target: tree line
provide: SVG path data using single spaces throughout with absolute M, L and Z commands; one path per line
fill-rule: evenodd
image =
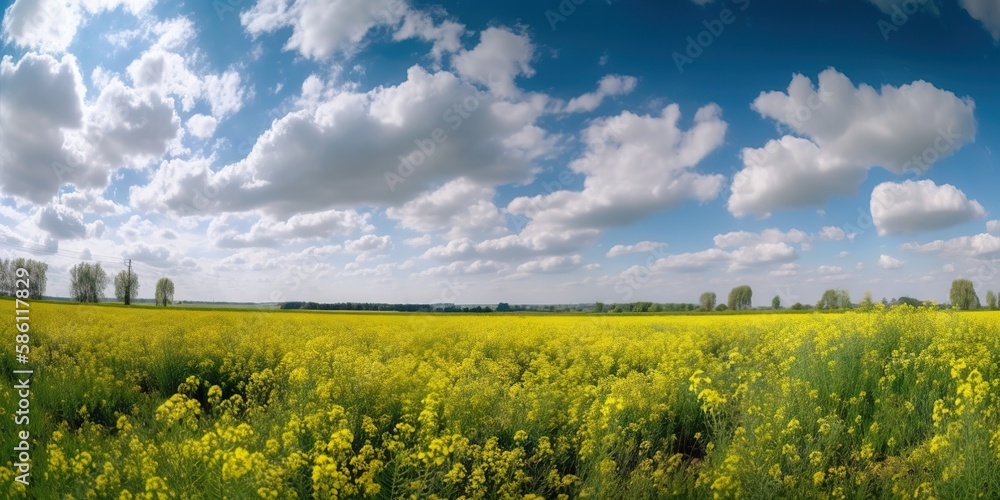
M 20 257 L 13 259 L 0 259 L 0 296 L 14 296 L 19 287 L 17 285 L 16 270 L 20 268 L 27 269 L 29 274 L 28 285 L 28 299 L 40 299 L 46 291 L 47 285 L 47 275 L 48 265 L 40 261 Z
M 105 297 L 106 288 L 113 282 L 116 301 L 129 305 L 138 297 L 139 287 L 138 275 L 130 269 L 121 271 L 115 275 L 112 281 L 100 263 L 81 262 L 70 269 L 70 294 L 73 299 L 82 303 L 94 303 L 102 301 Z M 174 302 L 174 284 L 171 279 L 164 277 L 158 280 L 155 287 L 155 297 L 156 305 L 166 306 Z

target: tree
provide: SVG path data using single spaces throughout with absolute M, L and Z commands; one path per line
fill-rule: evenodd
M 715 310 L 720 312 L 728 310 L 728 308 L 726 304 L 719 304 L 715 309 Z
M 72 267 L 70 270 L 71 288 L 70 292 L 73 298 L 80 302 L 98 302 L 105 296 L 104 293 L 109 281 L 108 276 L 99 263 L 94 264 L 85 262 Z
M 923 303 L 919 300 L 911 297 L 906 296 L 902 296 L 897 299 L 894 299 L 896 305 L 907 305 L 916 308 L 920 307 Z
M 994 310 L 998 309 L 998 297 L 996 292 L 992 291 L 987 291 L 986 296 L 986 306 L 990 309 Z
M 700 295 L 699 301 L 701 308 L 707 311 L 711 311 L 715 308 L 717 297 L 714 292 L 706 292 Z
M 136 273 L 123 270 L 116 275 L 114 279 L 115 296 L 118 301 L 122 301 L 125 305 L 129 305 L 137 298 L 139 286 L 138 278 Z
M 752 306 L 752 290 L 750 286 L 744 285 L 733 288 L 729 295 L 728 308 L 732 310 L 749 310 Z
M 43 295 L 47 287 L 47 274 L 48 264 L 43 262 L 19 257 L 12 260 L 3 259 L 0 263 L 0 295 L 13 296 L 18 289 L 16 273 L 17 269 L 22 268 L 26 269 L 29 273 L 27 278 L 28 282 L 27 288 L 29 299 L 40 299 Z
M 829 289 L 824 292 L 816 307 L 818 309 L 849 309 L 851 306 L 851 302 L 848 290 L 842 290 Z
M 859 309 L 866 311 L 870 311 L 874 309 L 874 303 L 872 295 L 870 291 L 866 291 L 863 298 L 859 304 Z
M 776 295 L 777 296 L 774 296 L 771 303 L 772 305 L 772 309 L 776 310 L 780 310 L 781 308 L 781 301 L 780 296 Z
M 168 278 L 164 277 L 159 279 L 156 284 L 155 296 L 156 306 L 161 304 L 165 307 L 174 301 L 174 283 Z
M 603 313 L 605 310 L 605 304 L 601 302 L 596 302 L 592 307 L 591 311 L 595 313 Z
M 798 303 L 793 304 L 790 309 L 793 310 L 797 311 L 804 310 L 805 308 L 806 307 L 802 304 L 797 302 Z
M 953 281 L 950 292 L 950 299 L 952 306 L 964 310 L 974 309 L 980 307 L 979 299 L 975 292 L 973 283 L 969 280 L 965 279 L 957 279 Z
M 500 302 L 496 308 L 496 312 L 510 312 L 510 307 L 508 303 Z

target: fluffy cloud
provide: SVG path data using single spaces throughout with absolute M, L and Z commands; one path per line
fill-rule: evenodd
M 717 197 L 724 176 L 700 174 L 693 168 L 722 144 L 728 124 L 721 119 L 721 109 L 713 104 L 699 109 L 689 130 L 679 129 L 678 124 L 681 115 L 679 106 L 671 103 L 657 116 L 639 116 L 627 111 L 617 116 L 594 121 L 584 132 L 586 151 L 569 165 L 571 171 L 585 176 L 583 191 L 561 190 L 542 195 L 516 198 L 507 206 L 509 211 L 532 219 L 530 224 L 555 230 L 562 228 L 601 228 L 631 224 L 651 214 L 673 208 L 688 199 L 707 201 Z
M 531 65 L 535 48 L 527 35 L 515 33 L 505 28 L 492 27 L 481 32 L 479 44 L 472 49 L 456 54 L 452 61 L 453 66 L 460 75 L 474 82 L 488 86 L 495 96 L 510 98 L 521 94 L 513 80 L 519 76 L 534 76 L 534 70 Z
M 209 227 L 209 235 L 217 246 L 224 248 L 277 247 L 284 244 L 312 239 L 323 239 L 338 235 L 345 235 L 363 231 L 372 231 L 375 227 L 369 224 L 369 215 L 350 210 L 341 211 L 331 210 L 325 212 L 298 214 L 284 220 L 268 218 L 260 218 L 246 232 L 236 229 L 241 217 L 223 216 L 213 220 Z M 354 252 L 366 251 L 353 248 L 348 250 Z M 374 237 L 366 234 L 363 238 Z M 352 243 L 357 246 L 362 244 Z
M 822 228 L 819 234 L 820 238 L 824 240 L 831 241 L 839 241 L 844 240 L 847 236 L 846 232 L 842 229 L 837 227 L 830 226 L 826 226 Z
M 886 182 L 876 186 L 872 193 L 870 206 L 873 219 L 879 235 L 905 234 L 942 229 L 973 220 L 985 216 L 985 210 L 981 204 L 974 200 L 968 200 L 965 194 L 954 186 L 947 184 L 940 186 L 929 180 L 915 181 L 908 181 L 901 183 Z
M 217 120 L 211 116 L 200 114 L 196 114 L 187 120 L 186 126 L 188 130 L 193 136 L 201 138 L 207 138 L 213 135 L 217 126 Z
M 444 184 L 441 188 L 424 193 L 400 207 L 392 207 L 387 210 L 387 214 L 390 218 L 399 220 L 402 227 L 419 232 L 434 232 L 446 229 L 445 237 L 451 239 L 466 237 L 477 238 L 485 238 L 501 236 L 509 233 L 506 218 L 490 200 L 495 196 L 495 190 L 490 187 L 478 185 L 465 179 L 457 179 Z
M 776 277 L 788 277 L 797 275 L 800 265 L 792 263 L 788 263 L 780 266 L 777 270 L 769 272 L 769 276 Z
M 994 40 L 1000 41 L 1000 5 L 994 0 L 961 0 L 962 7 L 975 19 L 981 22 L 986 29 L 993 36 Z
M 889 270 L 893 269 L 897 269 L 903 266 L 903 262 L 897 259 L 885 254 L 881 254 L 879 259 L 878 264 L 881 268 Z
M 553 256 L 543 257 L 531 260 L 517 267 L 517 273 L 536 274 L 545 274 L 566 273 L 577 269 L 582 266 L 583 258 L 579 255 L 574 255 L 570 256 Z
M 173 209 L 191 199 L 191 192 L 170 185 L 209 182 L 218 188 L 216 209 L 237 212 L 259 209 L 276 216 L 366 205 L 400 206 L 445 179 L 463 178 L 479 184 L 497 184 L 528 180 L 537 168 L 532 160 L 545 149 L 538 146 L 546 140 L 544 132 L 526 141 L 523 132 L 537 129 L 533 124 L 539 112 L 492 100 L 449 72 L 429 73 L 416 65 L 408 71 L 408 80 L 394 87 L 380 87 L 363 94 L 348 91 L 325 93 L 314 107 L 294 111 L 277 120 L 259 138 L 246 158 L 213 174 L 202 164 L 159 170 L 150 185 L 164 185 L 168 191 L 139 189 L 148 205 Z M 472 107 L 464 116 L 454 111 L 456 106 Z
M 297 50 L 304 56 L 316 59 L 324 59 L 336 52 L 351 53 L 372 29 L 381 26 L 397 24 L 409 9 L 406 3 L 398 0 L 293 0 L 289 6 L 289 0 L 259 0 L 252 8 L 241 13 L 240 20 L 247 33 L 255 37 L 287 27 L 292 27 L 292 33 L 285 46 L 285 50 Z
M 0 183 L 4 193 L 40 204 L 48 202 L 64 181 L 84 186 L 99 186 L 106 180 L 104 171 L 82 161 L 72 162 L 76 157 L 63 148 L 67 138 L 66 129 L 82 128 L 84 113 L 83 97 L 85 92 L 76 59 L 68 54 L 58 61 L 50 56 L 29 53 L 15 64 L 10 56 L 5 56 L 0 64 L 0 138 Z M 52 166 L 57 162 L 63 164 L 79 164 L 78 168 L 57 169 Z
M 487 260 L 476 260 L 474 261 L 458 261 L 445 265 L 433 267 L 419 273 L 415 273 L 414 276 L 419 277 L 444 276 L 473 275 L 498 273 L 506 269 L 506 265 L 499 262 Z
M 39 228 L 45 231 L 53 238 L 57 240 L 79 239 L 87 236 L 87 229 L 80 213 L 60 205 L 50 205 L 40 209 L 36 214 L 35 223 Z
M 901 248 L 906 251 L 910 251 L 922 253 L 939 253 L 947 256 L 977 259 L 995 259 L 1000 258 L 1000 236 L 986 233 L 983 233 L 971 236 L 963 236 L 947 240 L 937 240 L 926 244 L 910 243 L 903 244 Z
M 734 178 L 727 207 L 737 218 L 752 214 L 766 218 L 772 211 L 825 204 L 832 196 L 854 196 L 870 168 L 880 166 L 894 173 L 909 171 L 925 172 L 940 159 L 948 156 L 973 139 L 976 132 L 975 105 L 969 98 L 963 99 L 921 80 L 898 87 L 886 85 L 880 91 L 863 84 L 855 87 L 846 76 L 831 68 L 820 73 L 816 89 L 810 79 L 802 75 L 795 75 L 786 92 L 764 92 L 754 101 L 753 107 L 757 112 L 786 126 L 799 136 L 787 135 L 758 149 L 747 148 L 742 151 L 744 167 Z
M 567 113 L 588 112 L 595 110 L 603 101 L 607 97 L 630 94 L 635 88 L 637 83 L 637 79 L 631 76 L 613 75 L 606 75 L 599 83 L 597 91 L 584 94 L 569 101 L 563 111 Z
M 56 53 L 65 51 L 74 39 L 78 28 L 86 15 L 93 14 L 106 10 L 113 10 L 121 6 L 136 16 L 147 10 L 156 0 L 16 0 L 4 11 L 2 27 L 5 38 L 11 40 L 20 47 Z
M 435 23 L 429 14 L 413 10 L 407 12 L 401 25 L 393 36 L 394 40 L 403 40 L 415 38 L 432 43 L 431 55 L 436 63 L 440 63 L 443 54 L 458 52 L 461 48 L 461 37 L 465 32 L 465 25 L 454 21 L 445 20 L 440 23 Z
M 988 233 L 995 236 L 1000 236 L 1000 220 L 989 220 L 986 225 Z
M 842 272 L 843 268 L 838 266 L 822 265 L 817 268 L 817 271 L 821 274 L 837 274 Z
M 606 255 L 608 257 L 615 257 L 628 254 L 650 252 L 661 249 L 668 246 L 668 243 L 646 241 L 642 241 L 633 245 L 616 245 L 609 250 Z

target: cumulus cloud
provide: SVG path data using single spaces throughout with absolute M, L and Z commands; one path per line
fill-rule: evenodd
M 986 29 L 996 41 L 1000 41 L 1000 5 L 994 0 L 961 0 L 960 4 L 973 18 L 981 22 Z
M 566 113 L 590 112 L 598 108 L 606 97 L 610 97 L 629 94 L 634 90 L 637 84 L 637 79 L 631 76 L 615 75 L 607 75 L 599 82 L 597 91 L 584 94 L 569 101 L 563 110 Z
M 400 207 L 391 207 L 386 211 L 389 217 L 399 221 L 402 227 L 420 232 L 446 231 L 445 238 L 452 239 L 465 237 L 478 238 L 485 238 L 501 236 L 509 233 L 506 218 L 491 201 L 496 191 L 491 187 L 478 185 L 466 179 L 457 179 L 447 183 L 438 189 L 423 193 Z
M 196 114 L 189 118 L 186 124 L 188 130 L 193 136 L 201 138 L 209 138 L 214 134 L 218 122 L 214 117 L 201 114 Z
M 179 183 L 210 182 L 219 189 L 213 206 L 220 211 L 238 212 L 259 209 L 276 216 L 366 205 L 400 206 L 445 179 L 464 179 L 485 185 L 527 181 L 537 168 L 532 160 L 545 150 L 545 132 L 525 138 L 524 131 L 535 131 L 534 121 L 540 113 L 519 105 L 495 102 L 449 72 L 430 73 L 416 65 L 409 70 L 407 80 L 396 86 L 380 87 L 366 93 L 343 91 L 321 96 L 315 106 L 294 111 L 277 120 L 258 139 L 247 157 L 212 174 L 204 163 L 159 170 L 150 185 L 164 185 L 166 192 L 154 200 L 152 194 L 165 189 L 143 190 L 152 196 L 143 196 L 148 205 L 174 209 L 192 196 L 187 190 L 170 186 Z M 453 112 L 455 106 L 471 106 L 465 117 Z
M 1000 236 L 1000 220 L 989 220 L 986 225 L 988 233 L 995 236 Z
M 134 15 L 139 15 L 147 10 L 156 0 L 16 0 L 4 12 L 2 25 L 4 38 L 12 41 L 20 47 L 55 53 L 64 52 L 74 40 L 78 28 L 86 16 L 107 10 L 113 10 L 121 6 Z
M 492 27 L 480 32 L 480 42 L 473 49 L 462 51 L 454 56 L 452 63 L 458 74 L 476 83 L 488 86 L 493 94 L 505 98 L 517 97 L 521 93 L 513 81 L 520 76 L 532 77 L 535 72 L 531 65 L 535 48 L 527 34 L 515 33 L 506 28 Z
M 671 103 L 657 116 L 646 115 L 640 116 L 627 111 L 613 117 L 596 120 L 584 132 L 585 152 L 568 165 L 571 171 L 585 176 L 583 191 L 561 190 L 532 197 L 520 197 L 509 202 L 508 211 L 532 219 L 530 224 L 555 230 L 562 228 L 602 228 L 632 224 L 651 214 L 674 208 L 686 200 L 708 201 L 718 196 L 724 177 L 720 175 L 702 174 L 694 169 L 707 156 L 722 144 L 727 126 L 717 105 L 708 105 L 696 111 L 692 128 L 683 131 L 678 125 L 681 115 L 679 106 Z
M 78 239 L 86 237 L 87 233 L 87 229 L 81 214 L 61 205 L 49 205 L 38 210 L 35 219 L 35 223 L 37 227 L 45 231 L 53 238 L 57 240 L 63 240 Z
M 661 249 L 669 245 L 667 243 L 647 241 L 643 241 L 632 245 L 616 245 L 609 250 L 606 255 L 608 257 L 615 257 L 628 254 L 650 252 Z
M 908 180 L 901 183 L 887 182 L 877 185 L 872 193 L 870 206 L 873 219 L 879 235 L 906 234 L 943 229 L 986 216 L 982 204 L 974 200 L 969 200 L 963 192 L 955 187 L 947 184 L 939 186 L 930 180 L 912 181 Z
M 844 240 L 847 236 L 846 232 L 842 229 L 837 227 L 831 226 L 826 226 L 822 228 L 819 234 L 821 239 L 829 241 L 839 241 Z
M 936 240 L 925 244 L 913 243 L 902 244 L 902 250 L 923 253 L 936 253 L 948 256 L 975 259 L 995 259 L 1000 258 L 1000 236 L 985 233 L 975 235 L 958 237 L 947 240 Z
M 499 262 L 488 260 L 477 260 L 473 261 L 458 261 L 445 265 L 433 267 L 413 275 L 419 277 L 446 276 L 471 275 L 490 274 L 497 273 L 507 269 L 506 265 Z
M 885 254 L 881 254 L 878 263 L 879 267 L 888 270 L 897 269 L 902 267 L 903 262 L 897 259 Z
M 763 148 L 746 148 L 740 153 L 745 167 L 734 176 L 728 205 L 729 211 L 739 218 L 748 215 L 764 217 L 779 209 L 793 209 L 825 204 L 834 196 L 854 196 L 870 169 L 879 166 L 898 174 L 908 171 L 925 172 L 940 159 L 949 156 L 974 138 L 976 132 L 975 105 L 971 99 L 959 97 L 922 80 L 897 87 L 886 85 L 879 90 L 864 84 L 856 86 L 844 75 L 831 68 L 820 73 L 816 88 L 808 77 L 796 73 L 786 92 L 764 92 L 753 102 L 753 108 L 763 116 L 775 120 L 795 133 L 770 142 Z
M 789 263 L 782 265 L 776 270 L 769 272 L 769 276 L 776 277 L 788 277 L 797 275 L 800 267 L 799 264 Z
M 547 274 L 566 273 L 577 269 L 581 267 L 583 260 L 580 255 L 573 255 L 571 256 L 554 256 L 542 257 L 525 262 L 517 267 L 517 273 L 536 274 Z
M 222 216 L 215 219 L 209 224 L 209 235 L 220 248 L 275 247 L 290 243 L 313 239 L 324 239 L 339 235 L 346 235 L 362 231 L 370 231 L 375 229 L 369 222 L 370 214 L 360 214 L 354 210 L 331 210 L 323 212 L 298 214 L 287 219 L 259 218 L 247 231 L 242 231 L 238 227 L 242 217 L 234 216 Z M 365 235 L 366 238 L 373 235 Z

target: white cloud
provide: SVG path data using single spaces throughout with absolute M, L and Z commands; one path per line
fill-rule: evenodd
M 986 29 L 996 41 L 1000 41 L 1000 4 L 995 0 L 961 0 L 961 5 L 972 17 L 981 22 Z
M 210 104 L 213 116 L 221 120 L 239 111 L 244 103 L 245 91 L 241 85 L 241 77 L 235 70 L 228 70 L 220 75 L 208 75 L 205 79 L 205 95 Z
M 518 266 L 517 273 L 540 274 L 545 274 L 566 273 L 577 269 L 581 267 L 583 260 L 580 255 L 574 255 L 570 256 L 551 256 L 534 259 Z
M 955 266 L 952 264 L 946 264 L 942 266 L 942 271 L 947 273 L 951 273 L 955 271 Z
M 629 94 L 634 90 L 637 84 L 637 79 L 631 76 L 615 75 L 606 75 L 599 83 L 597 91 L 584 94 L 569 101 L 563 111 L 567 113 L 589 112 L 595 110 L 603 101 L 607 97 Z
M 672 255 L 658 261 L 653 265 L 654 270 L 663 269 L 684 272 L 695 272 L 707 270 L 708 268 L 720 267 L 722 263 L 729 261 L 732 258 L 728 252 L 715 248 L 702 251 Z
M 985 216 L 985 210 L 981 204 L 974 200 L 969 200 L 963 192 L 949 184 L 939 186 L 930 180 L 913 181 L 907 180 L 902 183 L 884 182 L 875 187 L 872 193 L 870 206 L 873 219 L 879 235 L 905 234 L 942 229 L 953 226 Z
M 462 51 L 454 56 L 452 63 L 457 73 L 474 82 L 488 86 L 494 95 L 506 98 L 518 96 L 520 92 L 513 80 L 519 76 L 532 77 L 535 72 L 531 65 L 535 49 L 528 35 L 515 33 L 505 28 L 491 27 L 480 33 L 480 43 L 471 50 Z
M 445 276 L 492 274 L 500 272 L 508 268 L 504 263 L 488 260 L 476 260 L 474 261 L 458 261 L 445 265 L 430 268 L 419 273 L 415 273 L 414 276 L 419 277 Z
M 432 43 L 431 55 L 436 64 L 440 64 L 442 56 L 447 53 L 457 53 L 461 48 L 461 38 L 465 31 L 465 25 L 454 21 L 446 20 L 436 24 L 431 16 L 423 12 L 410 10 L 406 14 L 400 27 L 393 35 L 394 40 L 403 40 L 415 38 Z
M 5 194 L 22 198 L 38 204 L 44 204 L 52 198 L 64 182 L 85 186 L 101 187 L 106 181 L 106 172 L 82 160 L 75 162 L 76 156 L 63 147 L 67 139 L 66 131 L 82 128 L 84 115 L 83 97 L 85 92 L 76 59 L 69 54 L 56 61 L 52 56 L 29 53 L 15 64 L 11 56 L 4 56 L 0 68 L 0 134 L 0 185 Z M 77 168 L 55 169 L 54 162 L 73 165 Z
M 849 256 L 850 255 L 849 252 L 846 251 L 842 251 L 837 254 L 837 258 L 845 258 Z
M 387 211 L 388 217 L 400 221 L 400 226 L 419 232 L 430 232 L 446 230 L 445 238 L 453 239 L 465 237 L 484 238 L 501 236 L 509 233 L 506 218 L 491 201 L 496 191 L 490 187 L 477 185 L 466 179 L 456 179 L 445 184 L 437 190 L 426 192 L 409 201 L 400 207 L 390 207 Z
M 811 241 L 808 234 L 797 229 L 792 229 L 786 232 L 780 230 L 775 228 L 770 228 L 757 233 L 745 231 L 738 231 L 717 235 L 713 239 L 714 244 L 720 248 L 728 248 L 765 243 L 773 244 L 780 243 L 786 243 L 807 244 Z
M 1000 220 L 991 220 L 986 223 L 987 233 L 996 236 L 1000 236 Z
M 722 144 L 727 126 L 721 118 L 721 109 L 714 104 L 698 109 L 691 128 L 685 131 L 679 128 L 680 110 L 676 103 L 663 108 L 659 116 L 639 116 L 627 111 L 617 116 L 594 121 L 583 133 L 586 147 L 583 155 L 570 163 L 569 168 L 574 172 L 585 176 L 583 191 L 562 190 L 532 197 L 520 197 L 509 202 L 508 211 L 533 219 L 530 224 L 555 230 L 559 228 L 601 228 L 626 225 L 636 222 L 651 214 L 676 207 L 691 198 L 703 202 L 716 198 L 725 177 L 698 173 L 694 168 L 708 155 Z
M 193 136 L 201 138 L 209 138 L 214 134 L 218 121 L 213 117 L 208 115 L 196 114 L 189 118 L 186 124 L 188 130 Z
M 428 246 L 432 243 L 433 239 L 430 234 L 425 234 L 419 237 L 414 237 L 404 240 L 404 244 L 408 246 L 415 247 L 423 247 Z
M 949 156 L 974 138 L 976 132 L 975 105 L 969 98 L 961 99 L 922 80 L 898 87 L 884 85 L 880 91 L 864 84 L 855 87 L 846 76 L 831 68 L 820 73 L 817 87 L 805 76 L 796 73 L 786 92 L 764 92 L 753 102 L 753 109 L 787 127 L 799 136 L 787 135 L 758 149 L 747 148 L 742 151 L 744 167 L 734 178 L 727 207 L 737 218 L 752 214 L 764 218 L 779 209 L 793 209 L 825 204 L 833 196 L 854 196 L 870 168 L 879 166 L 898 174 L 908 171 L 925 172 L 937 161 Z M 931 116 L 926 113 L 928 109 L 936 110 Z
M 1000 236 L 984 233 L 971 236 L 962 236 L 947 240 L 936 240 L 927 244 L 906 243 L 901 246 L 902 250 L 924 253 L 938 253 L 950 256 L 978 259 L 995 259 L 1000 258 Z
M 903 262 L 897 259 L 885 254 L 881 254 L 879 259 L 878 264 L 881 268 L 889 270 L 893 269 L 897 269 L 903 266 Z
M 842 273 L 843 267 L 826 265 L 822 265 L 817 268 L 817 271 L 821 274 L 835 274 Z
M 820 234 L 821 239 L 829 241 L 839 241 L 844 240 L 847 236 L 846 232 L 842 229 L 837 227 L 831 226 L 826 226 L 821 229 Z
M 61 205 L 49 205 L 38 210 L 35 217 L 35 224 L 41 229 L 45 231 L 53 238 L 57 240 L 79 239 L 87 236 L 87 229 L 85 225 L 81 214 Z
M 399 0 L 295 0 L 289 5 L 289 0 L 259 0 L 252 8 L 241 13 L 240 20 L 246 31 L 255 38 L 291 26 L 292 33 L 285 45 L 285 50 L 297 50 L 304 56 L 315 59 L 325 59 L 335 53 L 353 53 L 371 30 L 379 26 L 395 26 L 409 10 L 407 2 Z
M 615 257 L 628 254 L 638 253 L 651 252 L 667 247 L 667 243 L 647 241 L 643 241 L 632 245 L 616 245 L 607 252 L 606 257 Z
M 788 263 L 780 266 L 777 270 L 769 272 L 769 276 L 776 277 L 788 277 L 797 275 L 800 265 L 792 263 Z
M 285 220 L 264 217 L 259 219 L 246 231 L 241 231 L 236 227 L 241 221 L 242 217 L 222 216 L 214 219 L 208 229 L 208 234 L 219 248 L 269 247 L 276 247 L 289 243 L 313 239 L 325 239 L 337 235 L 345 235 L 363 231 L 370 231 L 375 229 L 369 222 L 369 214 L 360 214 L 353 210 L 331 210 L 322 212 L 297 214 Z M 362 250 L 348 249 L 353 252 Z M 364 235 L 364 239 L 373 235 Z
M 466 179 L 477 184 L 493 185 L 528 180 L 537 168 L 532 160 L 547 148 L 540 146 L 547 140 L 543 132 L 529 141 L 521 137 L 525 130 L 533 130 L 538 113 L 495 102 L 448 72 L 429 73 L 416 65 L 408 70 L 408 79 L 397 86 L 377 88 L 367 93 L 338 92 L 323 96 L 315 107 L 294 111 L 277 120 L 258 139 L 247 157 L 212 174 L 204 164 L 174 172 L 160 168 L 150 185 L 189 182 L 191 177 L 210 179 L 218 189 L 216 210 L 236 212 L 259 209 L 276 216 L 366 205 L 400 206 L 443 179 Z M 161 194 L 156 200 L 151 192 L 145 198 L 151 206 L 172 208 L 183 201 Z M 458 103 L 475 103 L 475 109 L 464 117 L 449 112 Z M 167 192 L 191 199 L 191 193 L 168 187 Z
M 98 190 L 83 190 L 60 194 L 58 198 L 58 203 L 71 209 L 82 213 L 91 214 L 102 216 L 108 216 L 121 215 L 128 212 L 129 208 L 110 200 L 104 198 Z
M 378 253 L 392 248 L 391 239 L 390 235 L 380 236 L 368 234 L 356 240 L 348 241 L 344 244 L 345 251 L 353 253 Z

